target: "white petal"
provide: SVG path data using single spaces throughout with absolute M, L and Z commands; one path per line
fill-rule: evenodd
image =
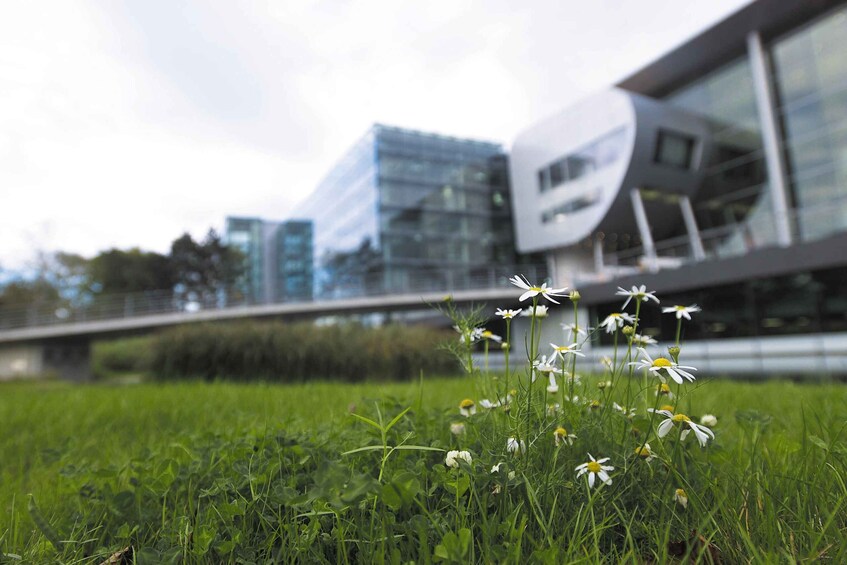
M 594 486 L 595 478 L 595 473 L 591 472 L 588 477 L 589 487 L 593 487 Z
M 684 383 L 682 377 L 678 374 L 674 368 L 669 367 L 665 367 L 666 372 L 671 376 L 673 380 L 679 384 L 680 384 Z
M 528 290 L 519 297 L 519 301 L 523 301 L 527 299 L 528 298 L 536 296 L 539 292 L 532 290 Z
M 708 440 L 708 435 L 704 433 L 704 432 L 697 428 L 692 426 L 691 430 L 693 430 L 698 441 L 701 447 L 706 447 Z
M 690 431 L 691 430 L 685 429 L 681 432 L 680 436 L 680 440 L 685 440 Z
M 667 419 L 660 423 L 657 430 L 657 434 L 659 438 L 665 437 L 673 427 L 673 422 L 671 419 Z
M 516 275 L 508 280 L 514 285 L 526 290 L 530 288 L 528 280 L 520 275 Z

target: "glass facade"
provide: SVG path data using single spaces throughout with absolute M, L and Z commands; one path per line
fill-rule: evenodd
M 585 176 L 614 162 L 619 158 L 625 145 L 626 133 L 626 128 L 618 128 L 601 136 L 594 141 L 545 167 L 538 172 L 539 191 L 543 193 Z
M 274 300 L 283 302 L 311 300 L 313 289 L 313 225 L 311 221 L 303 220 L 289 220 L 279 224 L 275 231 L 275 268 L 276 276 L 274 281 L 275 289 Z
M 847 33 L 847 7 L 843 7 L 773 42 L 771 52 L 784 136 L 784 142 L 794 202 L 798 210 L 796 227 L 802 239 L 817 239 L 847 228 L 847 58 L 845 48 Z
M 488 270 L 495 264 L 512 265 L 517 262 L 513 239 L 506 158 L 500 145 L 376 125 L 349 151 L 297 213 L 313 221 L 315 233 L 315 290 L 319 295 L 352 296 L 385 292 L 400 293 L 419 288 L 448 289 L 467 284 L 479 270 Z
M 238 289 L 246 299 L 256 302 L 264 300 L 265 292 L 265 250 L 263 232 L 263 222 L 260 218 L 226 217 L 224 238 L 227 244 L 239 250 L 244 258 L 244 270 L 241 280 L 237 283 Z
M 847 7 L 841 7 L 812 22 L 770 41 L 766 47 L 776 96 L 781 139 L 791 192 L 792 228 L 800 242 L 818 239 L 847 229 L 847 60 L 843 41 L 847 34 Z M 670 93 L 665 99 L 673 105 L 707 117 L 713 125 L 716 146 L 708 166 L 704 186 L 695 204 L 699 226 L 705 230 L 726 228 L 715 249 L 717 256 L 743 253 L 752 248 L 775 244 L 776 240 L 757 106 L 749 60 L 747 54 Z
M 764 153 L 752 74 L 748 58 L 744 55 L 671 93 L 665 99 L 673 105 L 707 118 L 712 127 L 713 148 L 706 167 L 703 185 L 693 204 L 699 228 L 704 231 L 704 238 L 710 239 L 710 251 L 718 257 L 746 252 L 752 246 L 770 245 L 776 242 L 768 188 Z

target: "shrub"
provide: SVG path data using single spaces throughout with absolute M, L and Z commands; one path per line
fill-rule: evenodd
M 151 368 L 152 360 L 152 348 L 154 339 L 151 335 L 94 342 L 92 346 L 91 356 L 92 364 L 92 373 L 96 379 L 105 379 L 127 374 L 148 374 Z
M 457 366 L 450 356 L 436 349 L 437 344 L 444 340 L 444 333 L 430 328 L 420 327 L 386 326 L 379 328 L 365 328 L 357 324 L 320 326 L 304 323 L 290 324 L 272 322 L 268 323 L 211 324 L 182 326 L 160 333 L 152 343 L 152 371 L 156 378 L 165 379 L 193 378 L 247 381 L 259 380 L 283 382 L 294 382 L 315 379 L 332 379 L 348 381 L 406 379 L 416 376 L 421 370 L 428 374 L 445 374 L 455 372 Z

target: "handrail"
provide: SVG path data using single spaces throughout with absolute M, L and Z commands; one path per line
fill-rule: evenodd
M 191 296 L 171 290 L 164 290 L 108 295 L 89 296 L 82 304 L 72 306 L 60 301 L 24 306 L 0 307 L 0 330 L 5 330 L 120 319 L 171 313 L 187 313 L 283 303 L 304 303 L 327 302 L 352 298 L 408 294 L 449 293 L 454 291 L 505 288 L 511 286 L 508 279 L 516 274 L 523 274 L 531 281 L 544 281 L 547 276 L 546 265 L 496 265 L 476 268 L 465 267 L 460 269 L 430 268 L 405 269 L 399 272 L 406 275 L 398 280 L 388 280 L 391 271 L 350 276 L 347 281 L 324 290 L 316 296 L 278 300 L 255 300 L 238 287 L 222 288 L 203 296 Z

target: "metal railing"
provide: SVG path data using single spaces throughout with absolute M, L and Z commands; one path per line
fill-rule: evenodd
M 167 290 L 107 295 L 92 295 L 80 300 L 80 304 L 70 305 L 65 302 L 48 302 L 26 306 L 12 306 L 0 308 L 0 331 L 24 328 L 132 318 L 155 315 L 182 313 L 188 318 L 195 312 L 239 308 L 275 304 L 321 303 L 360 297 L 442 293 L 447 294 L 458 291 L 506 288 L 511 286 L 508 279 L 516 274 L 524 274 L 531 281 L 544 281 L 548 275 L 546 265 L 510 265 L 455 269 L 417 268 L 366 274 L 358 276 L 324 289 L 314 296 L 276 300 L 258 300 L 248 295 L 240 288 L 222 288 L 201 296 Z
M 778 245 L 776 223 L 772 210 L 764 214 L 758 215 L 741 222 L 700 231 L 700 237 L 704 248 L 706 259 L 719 259 L 740 256 L 755 250 Z M 811 242 L 847 230 L 847 197 L 842 196 L 811 206 L 791 209 L 787 214 L 795 243 Z M 695 261 L 688 236 L 683 235 L 663 240 L 655 243 L 656 254 L 661 259 L 669 258 L 679 259 L 681 263 Z M 645 250 L 640 246 L 618 252 L 607 253 L 603 255 L 604 264 L 613 267 L 637 267 L 646 269 Z

